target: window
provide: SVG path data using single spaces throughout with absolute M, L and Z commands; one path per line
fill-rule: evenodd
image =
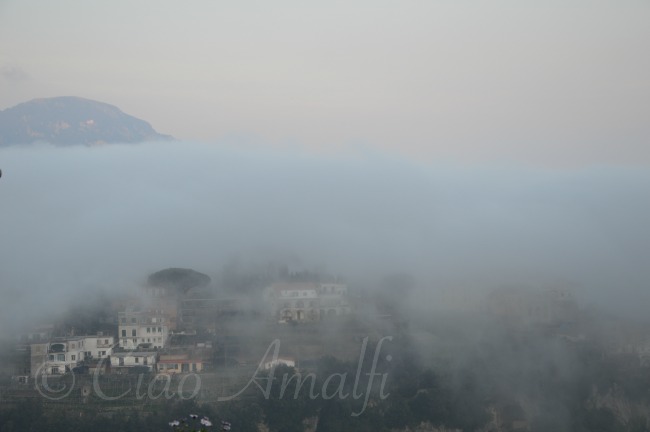
M 162 328 L 160 327 L 158 327 L 158 332 L 161 333 L 162 333 Z
M 136 336 L 136 329 L 132 329 L 132 337 L 135 336 Z
M 57 361 L 65 361 L 65 354 L 57 354 Z
M 147 327 L 147 333 L 151 333 L 151 328 L 149 327 Z
M 126 331 L 124 328 L 122 331 L 122 337 L 126 337 Z
M 139 357 L 135 357 L 135 363 L 138 364 L 139 362 Z
M 120 366 L 124 366 L 124 358 L 120 357 L 119 360 L 119 364 Z
M 76 344 L 75 343 L 71 343 L 71 349 L 75 349 L 76 348 Z
M 120 322 L 122 324 L 126 324 L 126 319 L 125 317 L 121 317 Z
M 136 345 L 137 343 L 137 338 L 133 338 L 132 341 L 133 345 Z
M 108 345 L 109 344 L 109 340 L 107 339 L 105 339 L 104 342 L 104 344 Z
M 131 322 L 132 324 L 136 324 L 137 322 L 136 318 L 134 316 L 132 319 L 131 317 Z
M 71 355 L 71 359 L 72 361 L 76 361 L 76 355 Z
M 55 360 L 55 356 L 52 354 L 51 353 L 48 357 L 49 362 L 50 361 L 54 361 Z

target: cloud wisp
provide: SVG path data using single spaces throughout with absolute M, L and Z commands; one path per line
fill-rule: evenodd
M 19 82 L 31 80 L 31 76 L 23 69 L 17 66 L 13 65 L 5 65 L 0 67 L 0 75 L 6 80 L 10 82 Z

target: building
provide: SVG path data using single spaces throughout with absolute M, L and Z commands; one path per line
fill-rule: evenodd
M 280 283 L 272 285 L 266 289 L 265 297 L 270 307 L 271 313 L 281 321 L 285 322 L 290 321 L 318 321 L 320 318 L 320 314 L 318 302 L 318 285 L 313 283 Z
M 197 353 L 179 353 L 177 354 L 161 354 L 157 364 L 157 369 L 159 373 L 168 374 L 191 373 L 198 373 L 203 371 L 204 367 L 204 361 L 201 355 Z
M 148 309 L 156 310 L 161 312 L 165 319 L 167 327 L 171 332 L 178 328 L 179 320 L 179 303 L 182 296 L 176 288 L 168 287 L 146 286 L 143 288 Z
M 128 350 L 147 349 L 159 349 L 164 347 L 169 336 L 169 329 L 167 325 L 167 317 L 164 310 L 146 308 L 142 309 L 138 308 L 131 308 L 126 311 L 118 313 L 118 319 L 119 323 L 118 328 L 119 346 L 124 349 Z
M 122 352 L 113 354 L 110 359 L 112 372 L 118 373 L 147 372 L 151 372 L 155 371 L 158 353 L 150 351 L 131 351 L 129 352 Z
M 36 343 L 43 343 L 47 342 L 51 339 L 54 327 L 54 324 L 46 324 L 42 325 L 39 325 L 32 328 L 26 333 L 20 336 L 18 340 L 19 343 L 33 344 Z
M 114 336 L 106 336 L 102 333 L 98 333 L 96 337 L 89 336 L 84 337 L 85 359 L 102 359 L 110 356 L 115 345 Z
M 578 306 L 573 296 L 568 290 L 558 289 L 548 289 L 530 290 L 514 288 L 501 288 L 491 292 L 486 301 L 487 311 L 507 322 L 515 324 L 544 325 L 551 326 L 564 325 L 574 323 L 578 317 Z
M 296 364 L 295 359 L 288 357 L 279 357 L 270 360 L 264 363 L 262 367 L 266 370 L 269 370 L 281 365 L 289 367 L 295 368 Z
M 224 317 L 231 317 L 254 309 L 252 305 L 242 297 L 218 298 L 206 296 L 197 298 L 185 298 L 180 301 L 180 308 L 178 318 L 178 326 L 186 332 L 196 331 L 197 329 L 206 330 L 210 333 L 216 333 L 217 322 Z
M 82 366 L 94 359 L 106 358 L 112 354 L 114 343 L 114 337 L 100 334 L 93 336 L 80 336 L 56 338 L 49 342 L 39 343 L 31 345 L 31 375 L 36 376 L 37 374 L 54 375 L 63 374 L 71 372 L 75 367 Z
M 339 315 L 346 315 L 351 313 L 351 307 L 348 301 L 348 290 L 347 285 L 334 283 L 325 283 L 321 284 L 318 284 L 319 310 L 321 319 L 328 317 L 333 317 Z
M 348 314 L 352 311 L 347 298 L 347 285 L 330 283 L 326 284 L 312 283 L 307 283 L 276 283 L 266 288 L 264 297 L 271 314 L 282 322 L 295 321 L 299 322 L 310 321 L 318 321 L 330 317 Z
M 210 277 L 206 275 L 191 269 L 177 268 L 168 268 L 149 275 L 147 285 L 143 287 L 146 299 L 150 308 L 154 309 L 163 310 L 167 320 L 167 325 L 170 331 L 186 330 L 194 328 L 191 320 L 187 323 L 183 323 L 182 308 L 182 300 L 188 297 L 190 293 L 194 293 L 194 297 L 203 298 L 208 297 L 211 290 L 207 288 L 211 281 Z

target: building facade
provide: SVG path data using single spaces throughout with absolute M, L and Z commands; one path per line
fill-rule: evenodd
M 518 324 L 545 325 L 558 325 L 574 323 L 577 318 L 579 309 L 575 300 L 570 291 L 562 289 L 540 289 L 536 290 L 512 288 L 501 288 L 490 292 L 486 302 L 487 311 L 507 322 Z
M 78 336 L 72 337 L 56 338 L 49 342 L 33 344 L 31 346 L 31 375 L 35 376 L 39 374 L 52 375 L 58 375 L 71 372 L 76 367 L 83 366 L 92 360 L 105 358 L 111 355 L 114 347 L 114 337 L 101 335 L 90 336 Z
M 351 313 L 351 308 L 347 298 L 348 292 L 346 285 L 330 283 L 326 284 L 314 283 L 277 283 L 265 288 L 265 300 L 269 308 L 270 314 L 281 322 L 294 322 L 317 321 L 341 315 L 345 315 Z
M 202 372 L 204 368 L 204 362 L 202 356 L 192 353 L 181 353 L 177 354 L 161 354 L 157 366 L 158 373 L 168 374 L 191 373 L 189 372 L 195 373 Z
M 129 352 L 122 352 L 113 354 L 110 359 L 111 363 L 111 370 L 116 373 L 129 373 L 133 370 L 140 370 L 152 372 L 156 370 L 157 358 L 158 353 L 149 351 L 131 351 Z
M 130 309 L 124 312 L 118 312 L 118 330 L 119 346 L 124 349 L 128 350 L 147 349 L 159 349 L 164 347 L 167 342 L 169 335 L 169 329 L 167 325 L 167 317 L 164 310 L 144 308 L 146 309 Z

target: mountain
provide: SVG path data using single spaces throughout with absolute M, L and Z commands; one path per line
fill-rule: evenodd
M 148 141 L 173 140 L 172 136 L 159 134 L 147 122 L 126 114 L 116 107 L 105 103 L 77 97 L 56 97 L 36 99 L 0 111 L 0 146 L 38 142 L 47 142 L 58 145 L 89 145 L 109 143 L 134 143 Z

